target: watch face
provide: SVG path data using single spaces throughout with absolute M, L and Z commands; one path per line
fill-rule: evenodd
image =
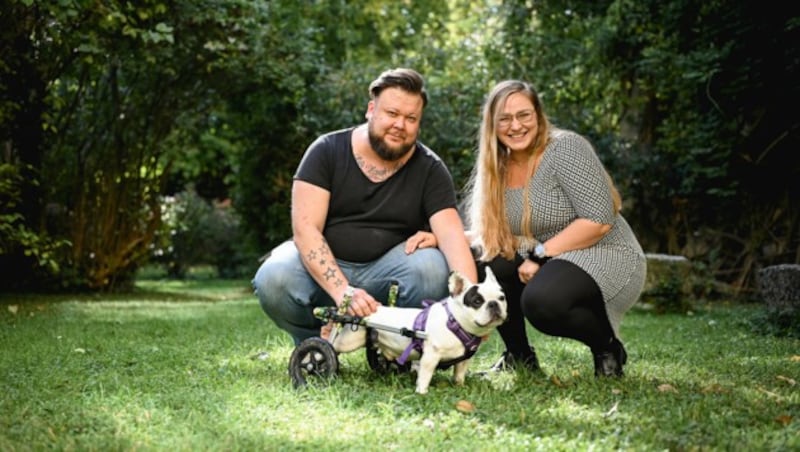
M 544 247 L 543 244 L 539 243 L 535 248 L 534 252 L 537 257 L 545 257 L 545 252 L 546 252 Z

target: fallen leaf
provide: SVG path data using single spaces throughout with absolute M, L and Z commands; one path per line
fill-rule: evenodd
M 467 413 L 471 413 L 475 411 L 475 407 L 471 402 L 464 400 L 459 400 L 456 404 L 456 409 L 461 412 Z
M 677 389 L 673 386 L 669 384 L 662 384 L 658 386 L 658 390 L 661 392 L 671 392 L 678 393 Z
M 767 390 L 760 387 L 758 387 L 757 390 L 771 397 L 776 398 L 780 398 L 780 395 L 777 394 L 773 392 Z
M 612 415 L 617 412 L 619 403 L 619 401 L 618 401 L 602 416 L 604 417 L 608 417 Z
M 86 350 L 82 348 L 78 348 L 74 349 L 75 354 L 76 353 L 85 354 L 86 352 Z
M 796 382 L 794 379 L 780 375 L 779 374 L 776 378 L 779 380 L 785 381 L 787 383 L 792 386 L 793 386 L 797 383 Z
M 8 311 L 12 314 L 16 315 L 18 311 L 18 305 L 9 305 L 8 307 Z
M 793 417 L 789 415 L 782 415 L 775 418 L 775 420 L 779 423 L 784 426 L 787 426 L 793 419 Z
M 795 362 L 800 362 L 800 355 L 792 355 L 794 356 L 790 357 L 790 361 Z
M 618 389 L 619 388 L 615 388 L 611 390 L 612 394 L 618 395 L 622 393 L 622 390 Z
M 263 361 L 268 359 L 269 357 L 269 353 L 265 351 L 262 351 L 257 353 L 250 356 L 250 359 Z
M 564 386 L 560 379 L 555 375 L 552 375 L 550 379 L 553 384 L 559 387 L 563 387 Z
M 714 383 L 709 385 L 702 388 L 702 392 L 705 393 L 714 393 L 719 394 L 727 392 L 725 388 L 719 384 L 718 383 Z

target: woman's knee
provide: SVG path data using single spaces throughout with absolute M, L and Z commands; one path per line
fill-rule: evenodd
M 563 317 L 565 314 L 563 307 L 567 304 L 557 302 L 558 296 L 552 293 L 548 293 L 539 285 L 534 281 L 528 284 L 523 291 L 520 300 L 521 307 L 523 314 L 530 323 L 535 326 L 552 323 Z

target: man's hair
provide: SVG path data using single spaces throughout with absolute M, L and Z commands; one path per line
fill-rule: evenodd
M 404 68 L 396 68 L 385 71 L 369 85 L 369 89 L 370 99 L 376 99 L 384 89 L 393 87 L 401 89 L 412 94 L 417 94 L 421 96 L 423 101 L 423 108 L 427 103 L 427 95 L 424 84 L 424 79 L 419 73 L 412 69 Z

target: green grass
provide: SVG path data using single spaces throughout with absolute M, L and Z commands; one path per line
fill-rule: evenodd
M 547 377 L 507 374 L 488 379 L 469 374 L 464 388 L 451 385 L 451 371 L 437 371 L 429 395 L 415 395 L 413 375 L 381 376 L 370 370 L 362 351 L 340 356 L 341 370 L 335 382 L 294 391 L 286 369 L 293 347 L 288 336 L 276 329 L 260 309 L 246 282 L 195 278 L 188 281 L 142 280 L 134 294 L 107 296 L 68 296 L 0 295 L 0 381 L 0 451 L 55 450 L 371 450 L 560 450 L 569 451 L 642 450 L 800 450 L 800 340 L 757 336 L 750 332 L 745 321 L 758 309 L 752 305 L 707 308 L 690 316 L 660 315 L 641 310 L 631 311 L 621 329 L 630 355 L 625 379 L 596 380 L 588 351 L 578 343 L 530 332 Z M 501 352 L 500 338 L 494 334 L 473 359 L 472 370 L 488 367 Z M 468 401 L 475 410 L 459 410 L 458 401 Z

